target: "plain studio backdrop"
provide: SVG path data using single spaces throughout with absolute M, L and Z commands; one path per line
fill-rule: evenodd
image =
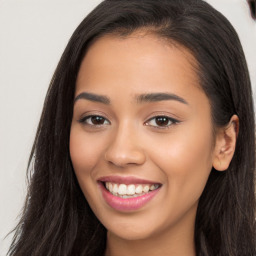
M 48 85 L 61 55 L 73 31 L 86 15 L 101 1 L 96 0 L 0 0 L 0 256 L 6 255 L 12 236 L 5 237 L 16 225 L 23 205 L 26 193 L 26 168 L 30 152 L 36 131 Z M 207 0 L 211 4 L 228 18 L 236 29 L 240 37 L 245 53 L 249 67 L 254 95 L 256 100 L 256 22 L 251 18 L 249 8 L 246 0 Z

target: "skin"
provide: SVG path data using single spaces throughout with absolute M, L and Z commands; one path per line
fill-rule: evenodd
M 111 256 L 150 255 L 195 255 L 194 236 L 194 226 L 198 202 L 213 166 L 219 171 L 227 169 L 234 152 L 236 135 L 238 128 L 238 118 L 233 116 L 228 126 L 218 130 L 214 137 L 209 100 L 200 87 L 198 77 L 193 67 L 197 63 L 188 50 L 150 34 L 137 32 L 126 38 L 120 38 L 112 36 L 105 36 L 97 40 L 88 50 L 79 70 L 76 87 L 75 97 L 84 92 L 108 97 L 109 104 L 81 98 L 75 101 L 70 136 L 70 155 L 77 178 L 81 188 L 94 213 L 107 229 L 107 242 L 106 255 Z M 153 181 L 163 184 L 155 197 L 140 209 L 129 212 L 123 212 L 113 209 L 104 201 L 97 182 L 100 177 L 109 175 L 130 176 Z M 186 101 L 186 104 L 176 100 L 147 101 L 139 102 L 138 95 L 149 93 L 166 93 L 175 94 Z M 160 115 L 177 120 L 177 123 L 169 121 L 159 125 L 158 119 L 151 119 Z M 100 125 L 91 124 L 92 119 L 85 117 L 91 115 L 104 117 Z

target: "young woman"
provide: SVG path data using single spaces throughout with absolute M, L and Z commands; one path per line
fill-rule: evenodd
M 32 176 L 24 212 L 16 231 L 9 255 L 104 255 L 111 256 L 148 255 L 255 256 L 255 186 L 254 181 L 255 159 L 255 128 L 251 87 L 245 59 L 237 34 L 227 20 L 205 2 L 198 0 L 163 1 L 147 0 L 105 0 L 84 19 L 72 36 L 53 77 L 47 96 L 29 164 Z

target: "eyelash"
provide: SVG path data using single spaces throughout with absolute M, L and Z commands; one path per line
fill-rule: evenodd
M 104 125 L 105 121 L 107 121 L 109 126 L 110 122 L 111 121 L 109 121 L 105 118 L 103 116 L 97 115 L 88 115 L 90 116 L 86 116 L 80 119 L 79 122 L 85 125 L 94 126 L 99 127 L 105 125 L 105 123 Z M 92 119 L 89 124 L 87 121 L 93 118 L 101 118 L 99 119 L 104 120 L 104 123 L 102 124 L 93 124 L 92 121 Z
M 146 126 L 150 126 L 157 129 L 168 129 L 173 125 L 175 125 L 179 123 L 179 121 L 173 118 L 163 115 L 157 115 L 159 116 L 155 116 L 151 118 L 147 121 L 145 123 Z M 165 122 L 167 121 L 167 125 L 162 126 L 158 125 L 157 126 L 156 119 L 160 118 L 158 119 L 164 119 L 164 123 Z M 149 124 L 149 122 L 152 122 L 150 121 L 154 121 L 155 125 Z
M 179 123 L 181 122 L 173 118 L 163 115 L 158 115 L 151 118 L 147 121 L 144 124 L 144 125 L 154 127 L 152 128 L 161 129 L 169 129 L 170 127 L 171 126 Z M 102 126 L 111 124 L 109 120 L 104 117 L 100 115 L 90 115 L 84 117 L 79 120 L 79 123 L 81 123 L 84 125 L 90 126 L 93 127 L 102 127 Z M 163 122 L 166 122 L 167 120 L 167 124 L 163 126 L 161 126 L 156 123 L 156 119 L 160 118 L 158 119 L 164 119 Z M 100 121 L 104 121 L 105 122 L 102 124 L 93 124 L 92 118 L 97 118 L 99 122 Z M 149 123 L 153 121 L 154 121 L 154 125 Z M 107 123 L 106 125 L 105 123 L 106 121 Z M 89 120 L 91 121 L 88 121 Z

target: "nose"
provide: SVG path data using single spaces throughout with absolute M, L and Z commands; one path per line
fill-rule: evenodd
M 114 165 L 118 167 L 125 167 L 132 164 L 137 165 L 141 165 L 145 162 L 146 158 L 144 151 L 141 144 L 138 139 L 139 135 L 136 133 L 136 129 L 133 129 L 127 125 L 123 125 L 118 128 L 115 132 L 113 130 L 113 136 L 109 139 L 111 140 L 107 149 L 105 153 L 105 160 Z

